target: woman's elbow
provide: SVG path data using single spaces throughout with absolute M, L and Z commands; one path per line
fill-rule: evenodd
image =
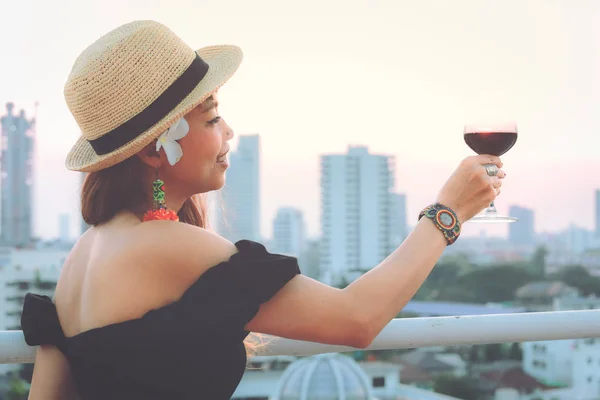
M 372 326 L 367 319 L 359 318 L 355 317 L 349 322 L 341 336 L 340 344 L 346 346 L 357 348 L 364 349 L 371 345 L 375 336 L 372 330 Z

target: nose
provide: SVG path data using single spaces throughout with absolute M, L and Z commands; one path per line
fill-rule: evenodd
M 232 128 L 225 122 L 225 131 L 224 129 L 225 135 L 225 141 L 228 141 L 232 139 L 235 135 L 235 134 Z

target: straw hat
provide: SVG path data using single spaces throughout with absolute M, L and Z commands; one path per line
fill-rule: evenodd
M 71 170 L 89 172 L 107 168 L 132 156 L 154 140 L 171 125 L 201 103 L 227 81 L 238 68 L 243 57 L 240 47 L 230 45 L 210 46 L 194 51 L 164 25 L 153 21 L 136 21 L 121 26 L 103 36 L 83 51 L 75 62 L 64 88 L 65 101 L 83 133 L 67 156 L 66 167 Z

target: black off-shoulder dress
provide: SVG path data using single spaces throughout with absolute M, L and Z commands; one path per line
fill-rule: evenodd
M 64 353 L 70 364 L 75 384 L 82 400 L 183 399 L 230 399 L 242 377 L 247 361 L 243 341 L 249 333 L 243 328 L 257 314 L 260 304 L 268 300 L 300 271 L 295 258 L 269 253 L 262 244 L 243 239 L 235 244 L 239 251 L 229 259 L 207 270 L 176 302 L 148 312 L 143 317 L 88 330 L 72 337 L 65 337 L 59 322 L 55 306 L 49 297 L 28 293 L 25 298 L 21 321 L 26 343 L 30 346 L 44 344 L 54 345 Z

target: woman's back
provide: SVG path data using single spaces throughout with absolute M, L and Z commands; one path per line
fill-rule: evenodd
M 299 272 L 295 259 L 268 253 L 261 244 L 245 241 L 236 243 L 237 248 L 222 238 L 200 228 L 169 221 L 158 221 L 128 224 L 126 216 L 89 230 L 79 241 L 66 263 L 56 291 L 56 308 L 49 298 L 28 294 L 25 301 L 22 324 L 28 344 L 52 344 L 58 348 L 69 362 L 77 390 L 84 399 L 120 399 L 199 398 L 229 398 L 238 384 L 246 365 L 246 350 L 243 342 L 248 334 L 244 327 L 257 313 L 261 304 L 270 299 L 276 292 Z M 251 276 L 260 276 L 260 283 L 249 285 Z M 222 259 L 227 249 L 234 255 Z M 217 257 L 222 260 L 209 266 Z
M 80 239 L 74 247 L 66 260 L 56 289 L 55 300 L 58 313 L 65 336 L 70 337 L 91 329 L 140 317 L 151 309 L 167 305 L 179 298 L 186 288 L 175 269 L 181 264 L 165 265 L 168 255 L 164 252 L 155 252 L 149 248 L 154 244 L 148 241 L 158 224 L 142 224 L 133 216 L 121 214 L 105 225 L 90 228 Z M 164 248 L 171 247 L 169 242 L 174 238 L 168 237 L 161 240 Z

